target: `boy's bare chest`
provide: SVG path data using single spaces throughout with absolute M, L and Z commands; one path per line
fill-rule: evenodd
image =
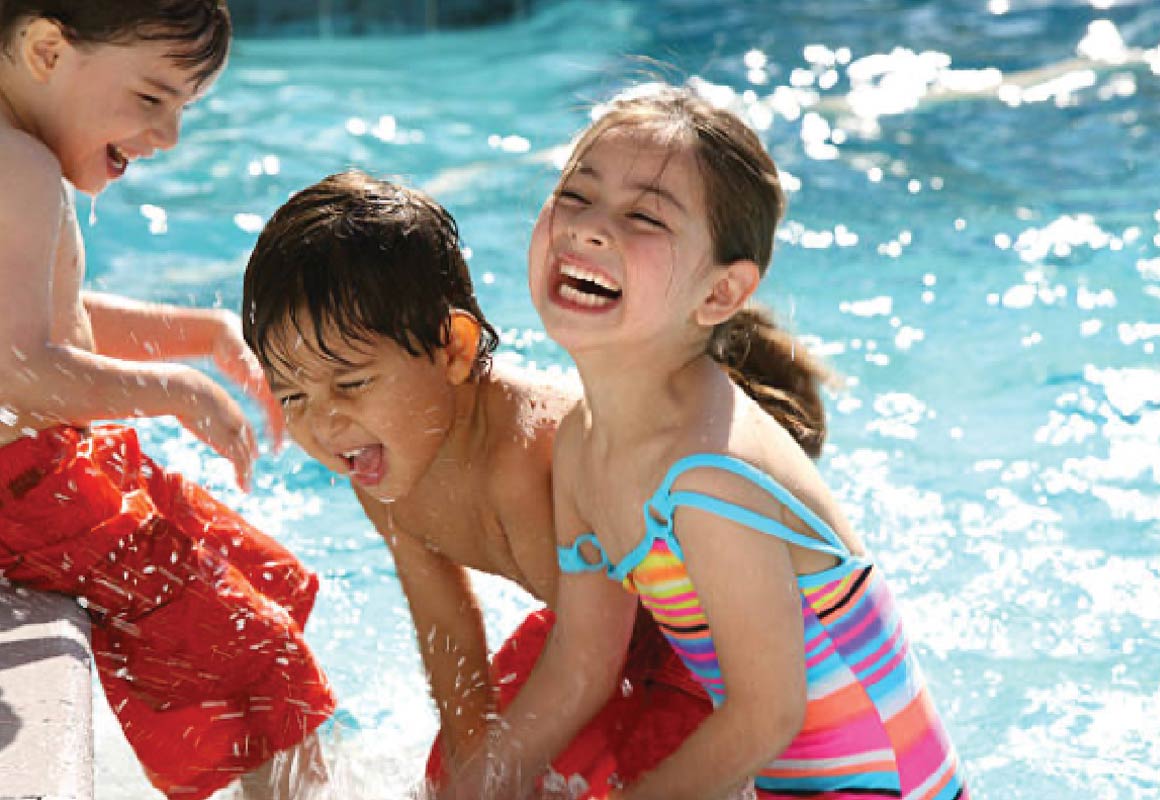
M 480 471 L 464 469 L 461 465 L 443 481 L 435 482 L 407 500 L 397 517 L 400 526 L 429 548 L 456 564 L 512 580 L 543 601 L 550 603 L 554 600 L 554 539 L 552 521 L 549 517 L 535 521 L 504 514 L 493 499 L 486 477 Z

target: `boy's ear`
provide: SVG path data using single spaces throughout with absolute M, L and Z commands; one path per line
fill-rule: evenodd
M 71 46 L 58 22 L 42 17 L 30 21 L 24 31 L 20 47 L 20 51 L 34 79 L 40 82 L 46 82 L 56 68 L 61 56 Z
M 447 342 L 443 349 L 445 356 L 448 381 L 454 385 L 459 385 L 469 379 L 475 368 L 481 331 L 481 325 L 471 313 L 458 309 L 452 309 L 449 315 Z
M 761 271 L 754 261 L 746 259 L 741 259 L 713 270 L 708 294 L 695 311 L 695 320 L 700 325 L 711 327 L 727 320 L 745 305 L 756 289 L 761 279 Z

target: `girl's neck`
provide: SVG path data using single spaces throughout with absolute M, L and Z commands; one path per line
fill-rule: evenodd
M 626 445 L 641 441 L 692 422 L 703 406 L 703 400 L 716 378 L 723 376 L 719 366 L 705 353 L 692 353 L 684 357 L 670 361 L 642 360 L 627 364 L 622 360 L 578 359 L 577 366 L 584 388 L 585 404 L 589 415 L 590 429 L 601 441 Z

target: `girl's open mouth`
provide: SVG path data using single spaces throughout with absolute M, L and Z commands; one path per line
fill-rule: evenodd
M 561 261 L 558 268 L 557 279 L 554 286 L 554 294 L 557 301 L 563 305 L 583 310 L 607 310 L 618 303 L 622 295 L 622 290 L 616 282 L 607 276 L 588 268 L 569 261 Z

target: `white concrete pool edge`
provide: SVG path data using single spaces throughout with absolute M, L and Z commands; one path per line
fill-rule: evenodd
M 88 617 L 71 597 L 30 591 L 0 582 L 0 800 L 93 800 L 93 752 L 91 655 Z

